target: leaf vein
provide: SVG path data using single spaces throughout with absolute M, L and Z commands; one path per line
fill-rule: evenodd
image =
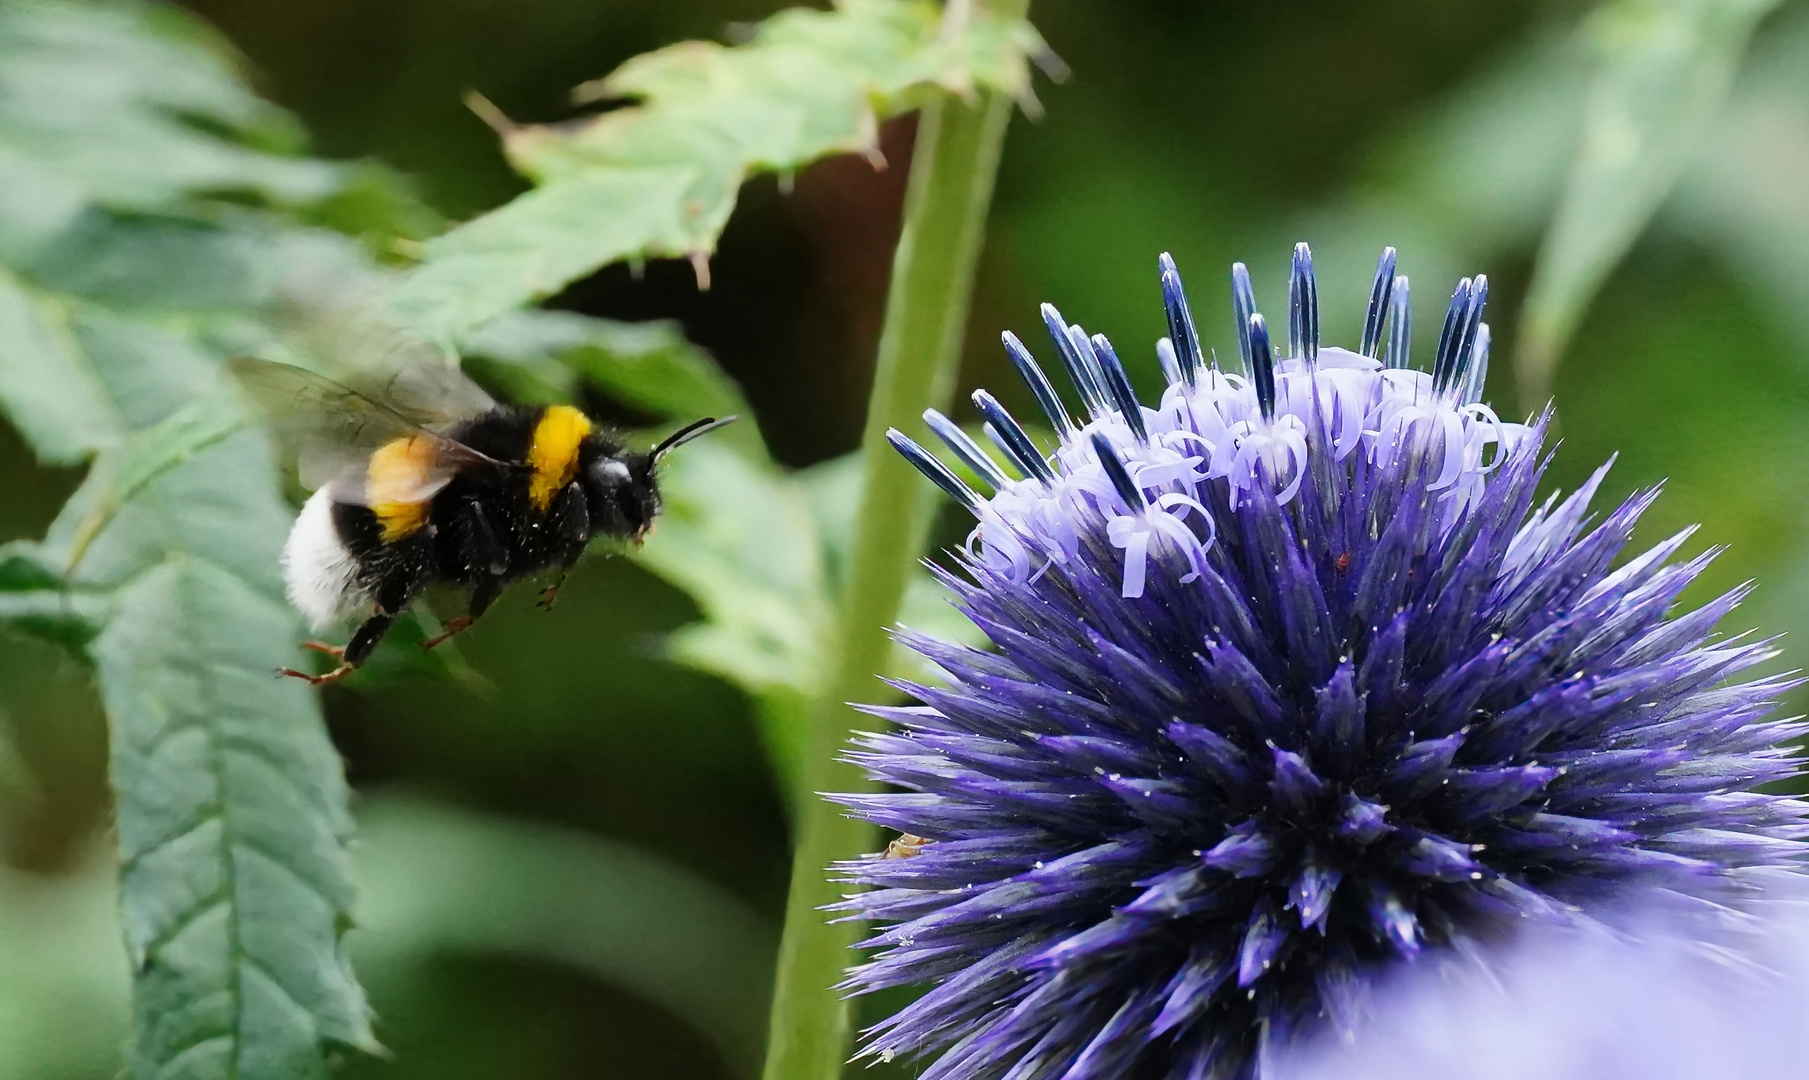
M 232 899 L 230 888 L 224 885 L 209 894 L 201 898 L 145 944 L 143 952 L 144 962 L 148 964 L 174 939 L 213 909 Z

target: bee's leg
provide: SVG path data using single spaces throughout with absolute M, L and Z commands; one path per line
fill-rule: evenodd
M 481 580 L 473 590 L 469 603 L 467 614 L 456 617 L 446 622 L 442 633 L 422 643 L 422 649 L 432 649 L 466 630 L 480 617 L 501 593 L 503 586 L 501 577 L 491 576 Z
M 354 633 L 344 651 L 342 667 L 356 668 L 364 663 L 393 625 L 398 615 L 387 611 L 379 611 L 366 620 Z
M 422 649 L 432 649 L 467 629 L 501 591 L 501 583 L 508 569 L 508 553 L 479 502 L 468 498 L 457 508 L 455 520 L 448 526 L 453 531 L 456 556 L 465 581 L 475 581 L 468 613 L 446 621 L 442 633 L 422 643 Z
M 574 565 L 582 555 L 590 538 L 591 526 L 583 492 L 577 483 L 573 483 L 563 490 L 551 509 L 552 518 L 551 525 L 563 551 L 559 575 L 553 584 L 542 590 L 537 606 L 550 610 L 558 597 L 559 591 Z
M 483 615 L 487 609 L 500 595 L 503 590 L 503 579 L 494 577 L 481 582 L 473 591 L 468 604 L 469 618 L 474 621 Z
M 356 670 L 352 665 L 342 663 L 325 674 L 317 675 L 291 668 L 280 668 L 277 672 L 278 677 L 292 677 L 301 679 L 313 685 L 322 685 L 340 680 Z
M 366 628 L 381 615 L 389 615 L 392 621 L 406 609 L 423 586 L 428 569 L 426 549 L 420 549 L 408 555 L 408 561 L 394 568 L 376 585 L 375 598 L 377 613 L 365 624 Z M 348 652 L 352 652 L 352 645 L 348 645 Z M 358 640 L 354 634 L 353 645 Z M 377 641 L 383 635 L 379 631 Z M 373 639 L 371 648 L 377 643 Z
M 473 623 L 474 619 L 471 615 L 461 615 L 449 620 L 444 624 L 442 633 L 422 642 L 421 646 L 422 650 L 430 650 L 437 647 L 466 629 Z
M 333 677 L 342 677 L 365 662 L 421 589 L 428 569 L 426 548 L 416 546 L 375 585 L 376 610 L 355 631 L 342 653 L 342 670 Z
M 543 588 L 540 592 L 540 597 L 535 606 L 549 611 L 554 606 L 560 591 L 571 570 L 563 567 L 553 583 Z
M 318 642 L 307 642 L 304 647 L 333 656 L 340 660 L 339 665 L 324 674 L 316 675 L 290 668 L 279 669 L 280 675 L 303 679 L 316 686 L 340 680 L 348 676 L 364 662 L 393 624 L 397 616 L 384 612 L 378 612 L 362 623 L 346 646 L 338 647 Z

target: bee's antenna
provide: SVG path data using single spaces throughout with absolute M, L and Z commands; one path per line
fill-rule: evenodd
M 736 420 L 738 416 L 732 415 L 720 419 L 705 418 L 685 426 L 672 434 L 655 446 L 650 453 L 651 460 L 656 462 L 668 452 L 711 431 L 724 426 Z

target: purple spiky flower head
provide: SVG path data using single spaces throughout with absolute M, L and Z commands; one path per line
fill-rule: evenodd
M 1159 261 L 1170 334 L 1155 349 L 1168 383 L 1158 408 L 1140 405 L 1110 343 L 1042 310 L 1085 414 L 1071 414 L 1027 349 L 1009 333 L 1004 342 L 1060 443 L 1049 453 L 988 393 L 974 395 L 997 458 L 938 414 L 925 419 L 993 494 L 984 497 L 903 434 L 893 445 L 979 519 L 949 589 L 994 647 L 985 652 L 908 634 L 904 640 L 947 672 L 947 685 L 901 684 L 920 706 L 872 710 L 898 729 L 862 737 L 854 759 L 896 792 L 838 797 L 865 819 L 910 835 L 888 851 L 841 867 L 860 886 L 840 909 L 884 925 L 849 990 L 930 984 L 923 996 L 869 1032 L 866 1054 L 930 1058 L 922 1080 L 1192 1080 L 1260 1075 L 1267 1053 L 1322 1017 L 1347 1030 L 1377 969 L 1433 950 L 1458 957 L 1521 923 L 1602 911 L 1633 889 L 1727 896 L 1750 869 L 1794 863 L 1804 815 L 1795 800 L 1751 790 L 1795 771 L 1781 744 L 1800 728 L 1765 718 L 1786 680 L 1733 681 L 1772 653 L 1769 643 L 1717 640 L 1714 628 L 1745 590 L 1678 614 L 1675 600 L 1709 558 L 1671 562 L 1688 533 L 1614 565 L 1654 492 L 1639 493 L 1592 527 L 1587 510 L 1602 473 L 1567 498 L 1534 506 L 1546 419 L 1507 424 L 1479 401 L 1488 353 L 1487 278 L 1463 279 L 1452 297 L 1429 372 L 1409 367 L 1408 282 L 1383 253 L 1358 350 L 1321 346 L 1310 252 L 1296 248 L 1285 354 L 1277 355 L 1241 264 L 1232 270 L 1242 372 L 1223 371 L 1201 348 L 1173 260 Z

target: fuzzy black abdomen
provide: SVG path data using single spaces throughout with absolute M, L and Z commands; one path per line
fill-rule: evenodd
M 377 607 L 384 611 L 397 612 L 404 608 L 432 574 L 434 558 L 434 526 L 431 521 L 422 529 L 394 541 L 384 540 L 384 526 L 378 515 L 368 507 L 349 503 L 335 502 L 332 507 L 334 528 L 357 566 L 356 583 L 375 599 Z

